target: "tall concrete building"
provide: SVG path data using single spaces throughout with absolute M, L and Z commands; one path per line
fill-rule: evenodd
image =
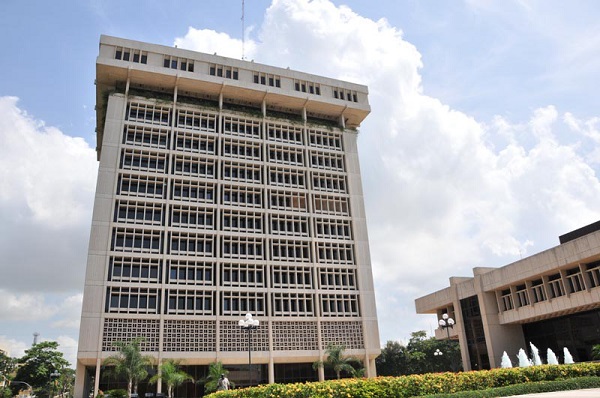
M 537 348 L 544 362 L 549 348 L 555 353 L 562 363 L 565 347 L 577 362 L 591 360 L 591 350 L 593 345 L 600 343 L 600 221 L 559 236 L 560 245 L 499 268 L 474 267 L 472 277 L 451 277 L 449 287 L 419 298 L 415 301 L 417 313 L 437 315 L 440 320 L 445 313 L 457 322 L 452 329 L 436 330 L 436 338 L 441 339 L 451 338 L 459 341 L 461 349 L 463 368 L 469 370 L 496 368 L 501 366 L 503 353 L 507 353 L 514 363 L 520 348 L 530 352 L 530 342 Z
M 370 111 L 366 86 L 255 63 L 102 35 L 96 66 L 98 177 L 88 258 L 77 362 L 76 398 L 115 386 L 102 377 L 102 361 L 116 350 L 114 343 L 143 336 L 142 350 L 158 362 L 171 358 L 181 360 L 188 372 L 199 378 L 216 359 L 232 370 L 231 377 L 238 385 L 323 379 L 324 371 L 315 372 L 310 365 L 323 358 L 328 344 L 340 345 L 363 362 L 367 376 L 375 376 L 375 359 L 380 349 L 372 275 L 357 146 L 357 128 Z M 249 368 L 249 335 L 237 323 L 248 312 L 261 323 L 252 333 L 251 350 L 253 368 Z M 197 388 L 181 395 L 198 395 Z

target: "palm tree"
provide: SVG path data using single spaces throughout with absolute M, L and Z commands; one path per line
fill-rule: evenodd
M 218 382 L 219 379 L 222 374 L 226 376 L 229 372 L 223 365 L 219 360 L 210 364 L 208 374 L 205 378 L 200 381 L 204 383 L 205 393 L 213 392 L 217 390 Z M 234 387 L 234 384 L 230 382 L 232 387 Z
M 142 337 L 138 337 L 129 342 L 118 341 L 113 344 L 119 349 L 118 353 L 110 356 L 104 361 L 104 365 L 111 367 L 107 371 L 108 375 L 117 378 L 122 376 L 127 379 L 128 386 L 127 390 L 129 397 L 132 391 L 137 394 L 137 387 L 139 382 L 145 379 L 148 375 L 148 367 L 152 366 L 153 361 L 152 357 L 141 355 L 140 343 L 145 339 Z
M 329 344 L 325 351 L 327 358 L 325 361 L 317 361 L 313 363 L 313 369 L 317 370 L 318 368 L 323 367 L 329 367 L 333 369 L 336 374 L 338 380 L 340 379 L 340 375 L 342 371 L 352 374 L 356 371 L 351 364 L 353 362 L 357 362 L 357 359 L 350 357 L 344 358 L 343 355 L 345 348 L 344 346 L 336 346 L 332 344 Z
M 154 384 L 161 381 L 167 385 L 167 397 L 171 398 L 172 396 L 173 389 L 188 381 L 193 381 L 193 377 L 188 374 L 179 368 L 181 362 L 170 359 L 165 361 L 160 365 L 158 373 L 149 380 L 150 384 Z

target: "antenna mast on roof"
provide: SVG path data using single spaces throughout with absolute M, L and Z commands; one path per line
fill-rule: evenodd
M 245 30 L 244 11 L 245 7 L 244 6 L 244 0 L 242 0 L 242 14 L 241 18 L 242 26 L 242 60 L 244 60 L 245 56 Z

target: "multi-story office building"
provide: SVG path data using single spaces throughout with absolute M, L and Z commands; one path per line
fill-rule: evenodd
M 450 277 L 450 286 L 416 300 L 417 313 L 437 314 L 439 319 L 446 313 L 457 322 L 452 329 L 436 330 L 436 338 L 441 339 L 457 339 L 460 345 L 464 370 L 488 369 L 500 366 L 504 351 L 515 362 L 520 348 L 530 352 L 530 342 L 537 348 L 544 362 L 549 348 L 562 360 L 565 347 L 576 361 L 591 360 L 591 346 L 600 343 L 600 230 L 600 221 L 558 237 L 560 245 L 500 268 L 473 268 L 473 277 Z
M 188 372 L 200 378 L 210 363 L 218 360 L 232 369 L 232 380 L 239 384 L 322 379 L 325 374 L 312 370 L 312 362 L 323 358 L 328 344 L 346 347 L 346 353 L 362 360 L 368 376 L 375 376 L 374 360 L 380 351 L 375 302 L 357 148 L 357 128 L 370 111 L 366 86 L 251 62 L 111 37 L 102 36 L 97 61 L 97 151 L 100 164 L 92 223 L 78 351 L 76 397 L 112 387 L 101 376 L 102 360 L 115 352 L 114 343 L 143 336 L 142 351 L 160 361 L 171 358 L 182 360 Z M 248 371 L 248 335 L 237 325 L 247 312 L 260 321 L 260 327 L 252 332 L 252 372 Z

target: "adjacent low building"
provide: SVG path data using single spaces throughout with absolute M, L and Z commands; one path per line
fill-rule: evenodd
M 561 361 L 565 346 L 576 361 L 591 360 L 591 349 L 594 344 L 600 344 L 600 221 L 558 237 L 560 245 L 500 268 L 473 268 L 473 277 L 451 277 L 449 287 L 415 300 L 417 314 L 436 314 L 440 320 L 445 312 L 457 322 L 450 332 L 449 337 L 460 342 L 464 370 L 486 369 L 500 367 L 502 355 L 506 351 L 513 360 L 521 348 L 528 349 L 531 342 L 537 347 L 544 361 L 548 348 L 555 352 Z M 436 338 L 445 340 L 448 336 L 446 330 L 437 329 Z

